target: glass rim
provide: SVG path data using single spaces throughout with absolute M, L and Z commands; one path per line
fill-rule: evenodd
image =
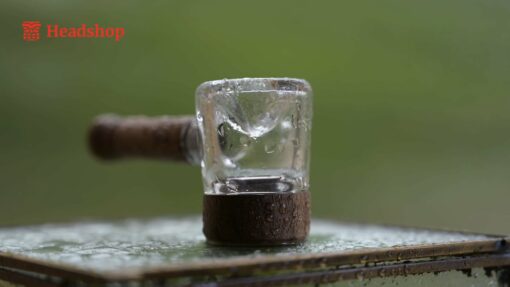
M 199 85 L 196 90 L 196 96 L 205 94 L 210 95 L 221 93 L 234 92 L 258 92 L 263 91 L 267 92 L 274 91 L 285 91 L 294 92 L 309 93 L 312 91 L 311 86 L 306 80 L 297 78 L 278 77 L 258 78 L 248 78 L 227 79 L 207 81 Z

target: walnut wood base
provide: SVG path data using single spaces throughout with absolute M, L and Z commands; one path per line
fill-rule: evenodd
M 203 204 L 203 231 L 209 243 L 223 245 L 277 245 L 296 244 L 305 241 L 309 233 L 310 225 L 310 192 L 305 192 L 291 193 L 246 194 L 230 195 L 204 195 Z

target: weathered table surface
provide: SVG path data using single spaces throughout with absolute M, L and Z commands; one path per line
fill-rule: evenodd
M 246 247 L 221 247 L 207 245 L 201 231 L 201 218 L 164 218 L 149 220 L 129 220 L 114 222 L 85 222 L 70 224 L 52 224 L 23 227 L 12 227 L 0 229 L 0 279 L 27 285 L 52 286 L 82 283 L 108 284 L 137 283 L 144 285 L 200 284 L 211 283 L 227 286 L 253 284 L 273 285 L 295 283 L 321 283 L 364 278 L 370 278 L 483 268 L 487 271 L 503 269 L 510 264 L 510 253 L 507 253 L 506 238 L 502 236 L 385 226 L 350 224 L 313 220 L 310 239 L 305 244 L 294 246 L 250 248 Z

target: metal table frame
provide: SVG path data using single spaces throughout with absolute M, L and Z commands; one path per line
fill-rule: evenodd
M 124 270 L 117 272 L 93 272 L 70 266 L 45 262 L 13 254 L 0 253 L 0 279 L 10 282 L 32 286 L 60 286 L 81 283 L 99 285 L 107 285 L 111 283 L 150 282 L 157 285 L 168 283 L 191 285 L 201 285 L 213 282 L 218 286 L 269 286 L 306 283 L 328 283 L 344 280 L 397 276 L 456 270 L 469 270 L 473 268 L 485 268 L 489 273 L 493 270 L 505 270 L 510 264 L 510 253 L 507 246 L 508 236 L 490 236 L 487 240 L 470 241 L 446 244 L 419 245 L 390 248 L 377 248 L 361 250 L 299 255 L 282 255 L 262 256 L 251 258 L 240 258 L 222 259 L 200 263 L 189 263 L 142 270 Z

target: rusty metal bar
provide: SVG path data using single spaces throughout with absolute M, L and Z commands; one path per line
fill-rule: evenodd
M 497 254 L 493 255 L 478 256 L 463 258 L 450 258 L 432 261 L 401 263 L 377 266 L 339 269 L 334 269 L 322 271 L 295 273 L 279 275 L 228 279 L 223 281 L 215 282 L 215 286 L 227 287 L 242 286 L 277 286 L 293 284 L 318 284 L 331 283 L 344 280 L 349 280 L 370 279 L 380 277 L 391 277 L 413 275 L 459 270 L 460 271 L 475 268 L 488 268 L 510 266 L 510 254 Z M 191 286 L 201 286 L 210 282 L 192 284 Z
M 62 286 L 62 284 L 43 279 L 37 276 L 19 272 L 12 270 L 0 268 L 0 279 L 11 283 L 18 284 L 26 286 L 45 287 L 53 287 Z
M 300 269 L 308 269 L 332 267 L 338 266 L 384 262 L 409 260 L 414 259 L 477 254 L 497 252 L 504 252 L 507 248 L 506 239 L 494 239 L 488 240 L 443 244 L 388 248 L 381 248 L 357 251 L 332 253 L 323 253 L 291 256 L 287 255 L 277 256 L 265 256 L 258 258 L 225 259 L 209 263 L 201 263 L 164 267 L 144 272 L 144 278 L 148 279 L 157 278 L 171 278 L 183 276 L 204 275 L 235 274 L 242 274 L 263 271 L 286 270 L 299 268 Z
M 18 270 L 32 272 L 61 278 L 65 278 L 87 282 L 91 282 L 104 283 L 112 280 L 116 278 L 103 274 L 96 273 L 88 270 L 83 270 L 70 266 L 52 263 L 13 254 L 0 254 L 0 268 L 6 267 Z

